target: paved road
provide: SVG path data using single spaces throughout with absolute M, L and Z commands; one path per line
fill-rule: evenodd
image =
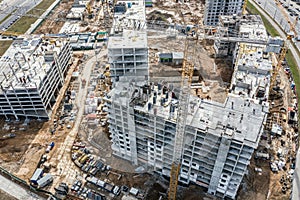
M 294 175 L 293 185 L 292 194 L 292 200 L 299 200 L 300 198 L 300 190 L 299 192 L 300 186 L 300 149 L 299 149 L 297 154 L 296 163 L 296 167 Z M 249 2 L 256 6 L 260 13 L 262 13 L 270 23 L 279 33 L 281 37 L 286 38 L 285 34 L 275 22 L 274 19 L 269 17 L 263 9 L 259 7 L 260 6 L 253 1 L 254 0 L 249 0 Z M 300 67 L 300 59 L 297 53 L 296 47 L 295 49 L 294 46 L 290 45 L 290 50 L 294 57 L 297 63 L 298 67 L 299 69 Z
M 273 0 L 256 0 L 256 1 L 263 9 L 269 13 L 269 15 L 273 17 L 282 27 L 286 32 L 289 32 L 290 30 L 289 25 L 286 19 L 283 14 L 281 9 L 277 6 L 275 1 Z M 282 7 L 284 10 L 290 21 L 294 23 L 296 18 L 296 16 L 291 16 L 291 13 L 287 10 L 289 9 L 294 11 L 300 15 L 300 12 L 296 10 L 296 8 L 300 10 L 300 6 L 295 3 L 291 1 L 288 8 L 283 8 L 283 6 L 283 5 L 287 4 L 288 6 L 288 3 L 283 4 Z M 296 23 L 296 30 L 299 35 L 300 32 L 300 24 L 298 23 Z M 284 1 L 282 0 L 282 2 L 286 2 Z
M 72 129 L 61 146 L 59 150 L 57 158 L 59 161 L 57 165 L 57 170 L 55 176 L 62 177 L 58 179 L 55 179 L 53 183 L 53 187 L 61 182 L 65 182 L 71 184 L 75 181 L 75 179 L 79 178 L 83 176 L 83 172 L 75 165 L 71 159 L 70 153 L 71 153 L 72 146 L 76 138 L 84 113 L 84 107 L 87 94 L 87 89 L 89 85 L 88 85 L 90 78 L 92 69 L 95 64 L 97 58 L 107 55 L 107 49 L 100 51 L 96 58 L 93 51 L 92 57 L 82 64 L 83 65 L 83 69 L 78 80 L 85 79 L 87 84 L 83 87 L 79 86 L 79 90 L 76 94 L 76 100 L 75 104 L 77 109 L 77 113 L 76 120 Z
M 286 18 L 280 9 L 276 4 L 274 0 L 255 0 L 259 6 L 269 14 L 281 27 L 286 33 L 291 32 L 290 30 L 290 26 Z M 288 9 L 292 9 L 293 10 L 300 15 L 300 6 L 295 3 L 291 1 L 290 4 L 291 5 Z M 289 18 L 290 22 L 295 23 L 296 16 L 291 16 L 287 9 L 285 9 L 284 7 L 284 10 L 286 14 Z M 300 26 L 299 19 L 298 22 L 296 24 L 295 29 L 297 33 L 298 36 L 300 36 Z M 300 41 L 298 41 L 294 40 L 294 42 L 298 48 L 299 50 L 300 48 Z M 282 0 L 280 0 L 283 2 L 286 2 Z M 289 1 L 287 0 L 286 0 L 287 2 Z
M 40 200 L 45 199 L 37 195 L 26 190 L 20 186 L 8 179 L 0 175 L 0 189 L 5 192 L 14 197 L 21 200 Z M 0 198 L 1 200 L 1 196 Z
M 0 20 L 2 20 L 11 13 L 13 13 L 12 15 L 8 17 L 5 21 L 0 24 L 0 31 L 3 31 L 7 29 L 16 21 L 27 12 L 33 8 L 39 3 L 43 0 L 33 0 L 35 1 L 29 0 L 4 0 L 1 5 L 0 8 Z
M 279 25 L 275 22 L 273 18 L 269 17 L 265 11 L 258 5 L 260 4 L 258 4 L 252 0 L 249 0 L 249 2 L 256 6 L 256 7 L 260 13 L 264 14 L 263 15 L 269 22 L 278 32 L 281 37 L 286 39 L 286 33 L 280 29 Z M 294 57 L 299 68 L 300 70 L 300 59 L 297 53 L 297 49 L 295 48 L 293 47 L 295 46 L 290 45 L 290 50 Z

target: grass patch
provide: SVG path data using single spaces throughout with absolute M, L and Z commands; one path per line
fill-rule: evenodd
M 247 9 L 249 13 L 256 15 L 260 15 L 265 26 L 267 31 L 272 37 L 279 36 L 280 36 L 276 29 L 271 25 L 268 21 L 255 7 L 255 6 L 248 1 L 247 2 Z
M 298 67 L 295 60 L 293 56 L 290 52 L 289 50 L 286 55 L 286 60 L 291 72 L 292 72 L 293 77 L 296 87 L 296 92 L 298 100 L 299 102 L 300 92 L 300 76 Z M 298 104 L 298 111 L 300 111 L 300 104 Z M 298 119 L 300 119 L 300 112 L 298 112 Z
M 12 43 L 14 41 L 12 40 L 1 40 L 0 43 L 0 56 L 2 56 L 6 51 Z
M 30 28 L 31 24 L 32 24 L 38 19 L 37 17 L 23 16 L 6 31 L 12 32 L 23 33 L 24 33 Z M 26 13 L 26 14 L 31 15 L 41 16 L 50 5 L 52 5 L 55 0 L 43 0 L 42 2 L 38 4 L 38 5 Z
M 296 87 L 296 93 L 298 101 L 299 103 L 300 93 L 300 75 L 298 67 L 294 58 L 294 57 L 290 51 L 288 51 L 285 58 L 292 74 Z M 248 1 L 247 2 L 247 11 L 248 9 L 249 13 L 259 15 L 261 16 L 267 31 L 272 37 L 276 36 L 280 36 L 276 29 L 272 26 L 264 16 L 262 16 L 260 12 Z M 298 104 L 298 111 L 300 111 L 300 104 Z M 300 112 L 298 112 L 298 119 L 300 119 Z M 300 56 L 299 51 L 297 51 L 297 56 Z M 293 45 L 295 48 L 295 45 L 294 44 L 290 44 Z

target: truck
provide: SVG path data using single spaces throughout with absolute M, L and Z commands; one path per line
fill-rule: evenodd
M 106 183 L 104 187 L 105 190 L 111 193 L 113 192 L 113 188 L 114 186 L 108 183 Z
M 84 155 L 83 158 L 82 156 L 80 160 L 78 159 L 81 164 L 83 164 L 88 160 L 89 156 L 90 155 Z
M 118 186 L 114 186 L 113 191 L 112 193 L 117 196 L 120 194 L 120 187 Z
M 98 186 L 102 188 L 105 188 L 106 183 L 104 181 L 100 180 L 98 180 L 97 185 Z
M 96 177 L 90 176 L 86 178 L 87 182 L 92 183 L 92 184 L 97 185 L 98 179 Z
M 37 181 L 42 177 L 43 173 L 43 169 L 41 168 L 37 168 L 33 175 L 30 179 L 30 182 L 35 185 L 37 185 Z
M 74 162 L 80 169 L 82 166 L 82 165 L 78 160 L 77 158 Z
M 48 146 L 46 150 L 46 153 L 49 153 L 53 148 L 55 144 L 53 143 L 55 142 L 51 142 Z
M 53 180 L 53 178 L 51 174 L 46 174 L 46 175 L 37 181 L 38 188 L 42 188 L 46 186 L 52 182 Z

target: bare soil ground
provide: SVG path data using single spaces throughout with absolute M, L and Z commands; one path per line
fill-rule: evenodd
M 4 140 L 0 140 L 0 162 L 1 166 L 11 172 L 16 173 L 21 165 L 24 161 L 23 157 L 40 128 L 43 126 L 43 122 L 33 120 L 26 126 L 22 125 L 22 121 L 18 122 L 11 122 L 7 123 L 2 117 L 0 123 L 0 127 L 2 127 L 0 130 L 0 137 L 10 133 L 15 133 L 16 137 Z M 32 148 L 38 150 L 39 145 L 34 145 Z M 31 156 L 34 156 L 36 151 L 32 151 Z M 18 130 L 23 127 L 26 130 Z M 5 123 L 7 128 L 4 128 Z
M 183 4 L 179 4 L 174 1 L 156 0 L 154 0 L 153 3 L 154 6 L 152 8 L 150 7 L 146 8 L 147 18 L 148 19 L 155 19 L 165 21 L 169 20 L 169 18 L 172 19 L 172 22 L 178 23 L 182 23 L 190 24 L 194 23 L 201 24 L 202 22 L 203 15 L 204 11 L 204 5 L 203 1 L 195 0 L 190 1 Z
M 66 16 L 71 8 L 72 4 L 73 4 L 74 0 L 69 0 L 71 1 L 61 1 L 58 6 L 54 9 L 48 17 L 42 24 L 34 33 L 37 34 L 48 34 L 59 33 L 59 32 L 65 21 L 64 21 L 66 18 Z
M 251 159 L 251 163 L 248 169 L 248 174 L 244 176 L 243 182 L 245 183 L 241 184 L 239 194 L 237 195 L 237 199 L 242 200 L 262 199 L 266 199 L 266 198 L 268 191 L 268 186 L 270 182 L 270 170 L 269 163 L 268 161 Z M 262 173 L 255 172 L 254 167 L 258 167 L 262 169 Z
M 197 95 L 202 98 L 209 98 L 214 101 L 220 102 L 224 102 L 227 96 L 227 87 L 230 85 L 231 77 L 233 70 L 231 66 L 231 62 L 224 62 L 224 60 L 216 59 L 214 57 L 214 52 L 212 44 L 203 48 L 203 42 L 191 42 L 189 51 L 193 54 L 193 48 L 197 48 L 194 56 L 190 55 L 189 54 L 188 59 L 192 64 L 193 62 L 195 67 L 193 81 L 195 83 L 202 83 L 209 88 L 208 92 L 203 93 L 201 89 L 194 91 L 194 95 Z M 183 52 L 185 43 L 185 38 L 181 37 L 176 39 L 171 39 L 163 37 L 154 38 L 154 37 L 149 37 L 148 40 L 150 60 L 150 80 L 155 81 L 163 80 L 172 83 L 178 87 L 180 82 L 181 76 L 181 71 L 182 65 L 169 64 L 161 63 L 159 61 L 158 53 Z M 155 34 L 151 33 L 152 36 Z

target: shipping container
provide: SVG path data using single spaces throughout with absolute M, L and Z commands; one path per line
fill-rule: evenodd
M 51 174 L 46 174 L 46 175 L 37 181 L 38 188 L 42 188 L 46 186 L 52 182 L 53 180 L 53 176 L 52 178 Z
M 30 182 L 37 185 L 38 178 L 39 180 L 42 176 L 43 174 L 43 169 L 39 168 L 37 169 L 36 170 L 30 180 Z

